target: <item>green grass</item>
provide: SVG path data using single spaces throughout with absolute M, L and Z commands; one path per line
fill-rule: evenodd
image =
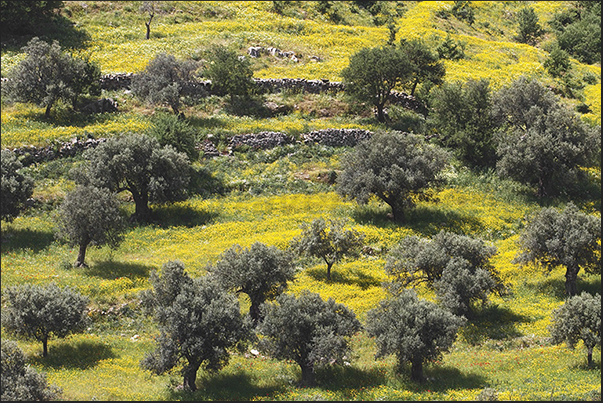
M 39 202 L 11 223 L 2 222 L 0 251 L 2 287 L 24 283 L 71 285 L 91 298 L 91 326 L 82 334 L 49 341 L 49 357 L 41 358 L 41 343 L 18 339 L 34 368 L 47 373 L 49 381 L 63 388 L 63 400 L 473 400 L 486 388 L 495 389 L 500 400 L 600 400 L 601 370 L 600 347 L 595 350 L 593 368 L 586 367 L 586 352 L 580 343 L 575 351 L 548 343 L 551 312 L 564 302 L 564 270 L 559 267 L 548 275 L 532 265 L 522 268 L 512 263 L 526 216 L 543 205 L 562 206 L 572 199 L 586 212 L 600 215 L 600 167 L 588 168 L 590 181 L 579 195 L 538 202 L 528 188 L 500 178 L 491 172 L 475 173 L 457 166 L 446 172 L 444 186 L 436 191 L 437 202 L 420 202 L 404 226 L 391 222 L 389 207 L 373 199 L 364 207 L 342 199 L 321 175 L 337 172 L 344 149 L 293 144 L 262 152 L 236 151 L 233 155 L 195 162 L 197 194 L 186 201 L 153 208 L 153 224 L 129 226 L 119 248 L 90 248 L 87 254 L 88 268 L 73 268 L 78 249 L 54 239 L 54 210 L 74 184 L 66 174 L 82 157 L 37 164 L 25 169 L 35 180 L 34 198 Z M 406 235 L 432 236 L 442 229 L 479 237 L 498 247 L 492 262 L 514 293 L 506 298 L 493 297 L 461 331 L 453 349 L 440 361 L 426 365 L 427 384 L 411 383 L 407 366 L 398 374 L 394 357 L 375 359 L 375 341 L 362 332 L 352 339 L 351 365 L 317 370 L 318 387 L 299 389 L 300 369 L 293 363 L 234 351 L 230 363 L 216 375 L 199 371 L 196 393 L 179 390 L 182 380 L 178 372 L 155 377 L 138 366 L 145 353 L 153 350 L 157 327 L 138 307 L 138 292 L 149 287 L 149 273 L 169 260 L 181 259 L 191 277 L 201 276 L 222 251 L 237 243 L 245 247 L 257 241 L 283 248 L 301 231 L 300 225 L 319 217 L 349 219 L 349 225 L 364 233 L 373 253 L 335 264 L 330 282 L 326 280 L 326 265 L 310 258 L 299 262 L 302 268 L 287 292 L 298 293 L 307 288 L 349 306 L 361 320 L 385 295 L 385 253 Z M 271 46 L 321 56 L 325 62 L 296 64 L 264 57 L 255 61 L 256 77 L 289 77 L 338 80 L 351 52 L 385 42 L 389 31 L 383 26 L 375 26 L 368 14 L 354 14 L 342 9 L 342 23 L 336 25 L 317 12 L 313 3 L 305 2 L 279 16 L 270 11 L 271 2 L 162 2 L 152 28 L 152 41 L 144 40 L 144 18 L 135 2 L 66 2 L 65 15 L 77 22 L 85 40 L 73 41 L 73 32 L 66 28 L 57 35 L 100 63 L 103 72 L 139 71 L 160 49 L 187 58 L 213 43 L 225 43 L 244 51 L 249 46 Z M 516 27 L 510 16 L 524 5 L 520 2 L 473 2 L 477 21 L 470 27 L 454 18 L 438 19 L 437 10 L 452 6 L 452 2 L 406 2 L 399 37 L 421 36 L 434 45 L 448 34 L 466 43 L 469 60 L 447 63 L 447 80 L 490 77 L 495 88 L 526 72 L 554 86 L 539 65 L 546 56 L 547 37 L 535 48 L 512 42 Z M 266 118 L 230 114 L 224 99 L 215 96 L 182 108 L 201 139 L 211 134 L 224 145 L 233 134 L 278 130 L 299 138 L 300 133 L 334 127 L 381 128 L 366 109 L 348 103 L 341 95 L 271 94 L 268 99 L 292 107 L 288 115 Z M 2 146 L 47 145 L 84 136 L 107 137 L 123 131 L 145 131 L 153 110 L 121 92 L 105 92 L 118 100 L 121 113 L 94 117 L 74 115 L 62 104 L 46 120 L 40 107 L 2 104 Z M 599 82 L 584 88 L 585 101 L 593 111 L 583 117 L 600 124 L 600 66 L 588 66 L 572 61 L 578 75 L 595 74 Z M 568 2 L 531 2 L 543 23 Z M 577 289 L 601 293 L 601 276 L 580 274 Z M 2 47 L 3 74 L 23 57 L 14 46 Z M 123 210 L 132 214 L 134 205 L 122 194 Z M 433 293 L 419 287 L 420 297 L 433 299 Z M 250 305 L 244 295 L 240 299 L 243 313 Z M 2 329 L 1 337 L 14 339 Z

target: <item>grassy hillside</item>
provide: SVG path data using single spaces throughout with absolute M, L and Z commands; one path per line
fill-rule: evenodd
M 548 338 L 552 311 L 564 303 L 564 269 L 559 267 L 546 276 L 541 268 L 511 263 L 518 250 L 516 242 L 528 215 L 544 205 L 562 207 L 571 200 L 587 213 L 601 216 L 600 167 L 586 167 L 591 179 L 582 195 L 538 201 L 530 189 L 490 173 L 474 173 L 456 163 L 446 171 L 446 184 L 437 191 L 437 202 L 420 202 L 403 226 L 390 221 L 388 206 L 374 200 L 364 207 L 342 199 L 322 175 L 339 169 L 340 157 L 349 149 L 312 145 L 289 145 L 266 151 L 242 151 L 194 162 L 204 185 L 210 175 L 225 189 L 223 195 L 200 192 L 186 201 L 165 206 L 153 205 L 154 224 L 130 225 L 119 248 L 91 248 L 87 254 L 88 268 L 72 268 L 78 250 L 54 239 L 54 211 L 74 184 L 66 174 L 82 157 L 31 165 L 24 170 L 35 179 L 34 205 L 11 223 L 1 222 L 1 287 L 24 283 L 70 285 L 91 298 L 92 325 L 82 334 L 49 341 L 49 357 L 41 358 L 41 344 L 18 339 L 34 368 L 47 373 L 49 382 L 63 388 L 63 400 L 476 400 L 485 387 L 495 389 L 500 400 L 600 400 L 601 351 L 595 348 L 595 366 L 588 368 L 582 343 L 574 350 L 551 344 Z M 461 331 L 452 351 L 424 368 L 429 381 L 419 385 L 410 381 L 407 367 L 398 375 L 394 358 L 375 359 L 375 342 L 363 332 L 354 337 L 351 366 L 318 370 L 316 388 L 297 388 L 301 370 L 293 363 L 235 351 L 228 366 L 217 374 L 198 372 L 198 390 L 193 395 L 175 387 L 183 382 L 179 372 L 155 377 L 138 366 L 143 355 L 153 349 L 158 328 L 139 310 L 138 292 L 149 287 L 149 273 L 169 260 L 181 260 L 192 277 L 205 275 L 205 266 L 234 243 L 246 247 L 257 241 L 284 248 L 300 231 L 300 225 L 319 217 L 349 219 L 349 225 L 363 234 L 374 253 L 334 265 L 331 281 L 327 281 L 325 264 L 308 259 L 287 292 L 297 294 L 306 288 L 351 307 L 360 320 L 387 295 L 380 284 L 386 280 L 385 253 L 406 235 L 432 236 L 442 229 L 482 238 L 498 248 L 493 263 L 512 290 L 511 297 L 493 297 Z M 265 55 L 253 60 L 256 77 L 342 80 L 340 74 L 350 55 L 364 47 L 387 42 L 388 27 L 376 24 L 381 16 L 339 2 L 325 15 L 314 2 L 292 2 L 277 13 L 272 2 L 160 2 L 151 26 L 151 40 L 144 39 L 147 15 L 139 10 L 141 2 L 66 2 L 60 13 L 75 24 L 45 35 L 99 63 L 103 73 L 140 71 L 155 54 L 163 51 L 181 58 L 198 58 L 202 50 L 217 42 L 235 47 L 244 55 L 249 46 L 275 47 L 304 55 L 298 63 Z M 434 47 L 448 36 L 465 44 L 466 60 L 446 62 L 446 81 L 488 77 L 495 89 L 522 75 L 530 75 L 555 88 L 562 86 L 542 68 L 552 36 L 549 32 L 537 47 L 515 43 L 515 14 L 528 3 L 534 8 L 543 26 L 570 2 L 472 2 L 476 20 L 471 26 L 444 13 L 454 2 L 404 2 L 395 21 L 399 38 L 422 37 Z M 375 130 L 383 128 L 367 111 L 349 103 L 342 95 L 281 93 L 266 98 L 291 107 L 291 114 L 269 118 L 229 114 L 221 97 L 210 97 L 182 108 L 201 139 L 211 134 L 222 140 L 239 133 L 282 131 L 296 136 L 312 130 L 339 127 Z M 77 137 L 108 137 L 124 131 L 144 131 L 160 108 L 152 109 L 120 90 L 103 93 L 118 100 L 120 113 L 87 117 L 59 105 L 48 120 L 43 109 L 31 105 L 2 103 L 2 147 L 51 144 Z M 584 102 L 592 110 L 582 118 L 600 125 L 600 65 L 585 65 L 572 58 L 572 68 L 583 85 L 576 98 L 563 98 L 572 107 Z M 23 59 L 19 49 L 28 38 L 14 38 L 2 44 L 2 74 Z M 601 275 L 579 274 L 578 291 L 601 292 Z M 134 206 L 122 193 L 123 209 L 132 214 Z M 421 298 L 435 299 L 429 290 L 418 288 Z M 597 84 L 586 84 L 585 76 L 595 75 Z M 250 302 L 241 296 L 241 309 L 246 312 Z M 309 61 L 313 54 L 322 61 Z M 2 329 L 2 338 L 12 338 Z

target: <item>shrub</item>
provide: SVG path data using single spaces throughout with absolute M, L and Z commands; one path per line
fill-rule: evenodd
M 13 151 L 4 148 L 1 152 L 1 158 L 0 162 L 1 170 L 1 219 L 9 222 L 19 215 L 19 213 L 25 209 L 27 199 L 33 194 L 34 182 L 31 177 L 20 172 L 22 165 Z

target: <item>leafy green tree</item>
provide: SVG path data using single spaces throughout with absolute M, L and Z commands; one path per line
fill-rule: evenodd
M 308 224 L 304 223 L 301 225 L 302 233 L 291 241 L 290 248 L 297 254 L 301 256 L 306 255 L 323 259 L 327 266 L 327 280 L 331 280 L 331 269 L 334 264 L 341 261 L 346 256 L 350 256 L 354 257 L 358 256 L 363 245 L 364 235 L 353 229 L 348 229 L 344 230 L 345 221 L 330 219 L 328 227 L 326 221 L 322 218 L 317 218 Z
M 581 168 L 595 163 L 596 156 L 600 154 L 600 126 L 592 127 L 581 120 L 577 114 L 565 107 L 560 106 L 551 110 L 546 114 L 537 115 L 526 131 L 516 128 L 501 133 L 498 143 L 497 150 L 498 159 L 496 168 L 499 176 L 513 179 L 519 182 L 536 187 L 536 192 L 539 197 L 553 196 L 574 190 L 577 183 L 586 177 Z
M 48 355 L 48 341 L 51 336 L 63 338 L 71 334 L 83 331 L 88 323 L 86 312 L 89 299 L 70 287 L 60 288 L 54 283 L 45 286 L 30 284 L 22 284 L 5 288 L 2 293 L 7 305 L 2 308 L 2 324 L 8 333 L 39 341 L 43 346 L 43 358 Z
M 531 45 L 535 45 L 540 37 L 544 34 L 544 30 L 541 26 L 537 15 L 532 7 L 524 7 L 519 12 L 517 16 L 519 26 L 518 29 L 518 33 L 515 39 L 519 42 Z
M 190 179 L 190 164 L 186 154 L 180 153 L 170 146 L 161 147 L 156 139 L 143 134 L 128 133 L 110 138 L 93 149 L 86 150 L 83 155 L 85 163 L 74 167 L 70 173 L 77 183 L 99 187 L 104 187 L 116 193 L 123 191 L 130 192 L 135 203 L 135 212 L 131 218 L 142 221 L 149 221 L 151 212 L 148 202 L 162 203 L 187 199 L 187 189 Z
M 367 204 L 372 194 L 389 205 L 392 210 L 394 221 L 405 222 L 405 211 L 414 207 L 416 200 L 429 199 L 428 188 L 437 183 L 438 175 L 448 162 L 449 154 L 438 146 L 428 144 L 423 137 L 414 134 L 395 132 L 377 132 L 369 139 L 360 143 L 350 152 L 342 157 L 341 165 L 342 172 L 337 179 L 337 192 L 341 195 L 357 201 L 361 204 Z
M 36 1 L 27 0 L 23 1 L 0 1 L 0 29 L 3 34 L 21 35 L 34 32 L 39 25 L 50 20 L 53 14 L 54 10 L 59 9 L 64 5 L 64 1 Z
M 530 79 L 525 76 L 521 76 L 508 85 L 503 87 L 494 93 L 492 97 L 492 116 L 496 126 L 501 126 L 503 130 L 512 129 L 519 129 L 525 132 L 535 123 L 537 117 L 541 115 L 547 115 L 550 111 L 558 106 L 559 100 L 550 89 L 546 87 L 536 79 Z
M 169 145 L 175 148 L 178 152 L 185 153 L 188 157 L 190 161 L 194 161 L 198 159 L 199 153 L 197 146 L 196 136 L 194 128 L 190 126 L 187 120 L 181 119 L 177 115 L 161 113 L 154 116 L 152 123 L 148 131 L 149 136 L 156 138 L 161 146 Z
M 235 102 L 237 97 L 247 99 L 251 97 L 255 88 L 253 77 L 253 71 L 250 63 L 247 58 L 240 58 L 236 52 L 224 46 L 213 46 L 208 50 L 207 63 L 203 71 L 203 76 L 210 80 L 212 84 L 212 90 L 221 95 L 230 95 L 231 102 Z
M 543 64 L 544 67 L 553 78 L 559 78 L 565 75 L 571 68 L 571 63 L 568 52 L 562 49 L 557 45 L 551 51 L 549 55 Z
M 141 367 L 156 374 L 162 374 L 180 366 L 183 377 L 183 385 L 186 390 L 193 391 L 197 389 L 196 382 L 197 372 L 201 367 L 208 372 L 216 372 L 228 364 L 230 356 L 229 350 L 248 337 L 248 330 L 241 315 L 238 299 L 207 277 L 192 279 L 184 271 L 184 265 L 178 261 L 170 261 L 162 266 L 160 275 L 156 270 L 151 273 L 150 279 L 153 289 L 143 291 L 140 295 L 142 304 L 147 313 L 152 314 L 160 329 L 160 335 L 156 338 L 157 346 L 155 350 L 146 354 L 140 363 Z
M 422 238 L 417 236 L 410 236 L 403 239 L 391 249 L 387 256 L 385 270 L 393 279 L 389 287 L 394 293 L 398 293 L 402 287 L 414 287 L 424 283 L 429 289 L 435 290 L 437 299 L 447 308 L 455 314 L 470 317 L 472 313 L 472 304 L 476 301 L 486 302 L 490 293 L 504 294 L 505 287 L 498 273 L 489 260 L 497 253 L 496 247 L 488 245 L 482 240 L 463 235 L 456 234 L 442 230 L 431 239 Z
M 249 310 L 249 314 L 255 327 L 262 320 L 260 307 L 266 300 L 273 300 L 287 289 L 289 281 L 294 281 L 296 271 L 292 257 L 288 251 L 284 251 L 274 246 L 268 246 L 260 242 L 255 242 L 248 248 L 243 248 L 237 244 L 224 251 L 218 258 L 216 263 L 207 267 L 209 274 L 215 277 L 217 283 L 222 285 L 228 290 L 232 290 L 236 293 L 246 293 L 251 303 Z
M 470 80 L 465 83 L 458 82 L 448 83 L 434 89 L 430 94 L 430 101 L 431 111 L 428 118 L 429 125 L 438 133 L 437 143 L 452 150 L 459 160 L 472 167 L 487 167 L 494 166 L 496 162 L 496 150 L 493 137 L 494 131 L 494 124 L 491 116 L 492 104 L 489 82 L 485 79 L 479 80 Z
M 50 114 L 51 108 L 58 100 L 71 101 L 75 106 L 78 96 L 84 91 L 91 91 L 96 93 L 92 83 L 100 80 L 100 70 L 96 68 L 94 64 L 84 60 L 75 58 L 62 50 L 58 42 L 54 41 L 51 45 L 34 36 L 22 50 L 27 56 L 17 66 L 9 71 L 7 75 L 7 80 L 2 86 L 3 94 L 9 102 L 32 102 L 46 108 L 44 113 L 47 118 Z
M 543 208 L 534 214 L 529 220 L 521 234 L 518 242 L 520 251 L 513 261 L 522 265 L 533 263 L 545 268 L 549 272 L 559 266 L 564 266 L 566 270 L 565 290 L 568 297 L 577 296 L 576 280 L 581 269 L 589 273 L 601 273 L 601 218 L 581 212 L 573 203 L 569 203 L 561 213 L 554 208 Z
M 471 1 L 454 1 L 453 8 L 452 6 L 451 12 L 454 16 L 460 20 L 464 20 L 471 26 L 475 21 L 475 13 L 473 7 L 471 7 Z
M 368 102 L 377 109 L 377 118 L 379 122 L 385 122 L 384 107 L 391 98 L 394 88 L 410 81 L 413 76 L 414 69 L 407 55 L 399 50 L 390 46 L 379 48 L 364 48 L 351 56 L 347 67 L 342 70 L 341 74 L 344 80 L 345 92 L 351 97 L 361 102 Z
M 5 401 L 43 401 L 56 400 L 63 391 L 55 385 L 48 385 L 46 373 L 40 373 L 31 367 L 26 362 L 26 356 L 15 341 L 7 340 L 1 340 L 0 371 L 0 400 Z
M 30 176 L 20 172 L 23 167 L 13 151 L 4 148 L 1 152 L 0 166 L 1 172 L 1 197 L 1 219 L 10 222 L 25 208 L 25 203 L 29 197 L 33 194 L 34 182 Z
M 466 43 L 459 41 L 455 41 L 448 33 L 446 37 L 436 48 L 436 50 L 440 59 L 446 59 L 455 61 L 465 59 L 465 49 Z
M 86 267 L 85 258 L 87 249 L 89 245 L 101 246 L 106 244 L 116 248 L 123 239 L 124 220 L 119 209 L 119 204 L 115 196 L 108 189 L 80 185 L 74 190 L 68 193 L 58 210 L 56 231 L 58 237 L 68 240 L 73 245 L 79 247 L 78 257 L 75 263 L 75 267 Z
M 133 94 L 139 98 L 152 105 L 157 105 L 168 104 L 177 116 L 180 112 L 180 99 L 183 94 L 183 82 L 190 81 L 194 78 L 194 74 L 198 67 L 196 62 L 192 60 L 187 60 L 179 61 L 173 56 L 163 52 L 158 54 L 148 63 L 143 72 L 133 76 L 131 85 Z
M 407 40 L 403 38 L 400 42 L 399 50 L 407 56 L 412 67 L 412 71 L 408 82 L 406 86 L 410 88 L 410 95 L 414 96 L 418 84 L 425 82 L 429 82 L 433 85 L 439 85 L 443 83 L 443 79 L 445 75 L 445 68 L 443 63 L 440 59 L 438 53 L 433 51 L 427 46 L 423 40 L 419 39 Z
M 283 294 L 276 298 L 276 303 L 263 303 L 264 320 L 259 326 L 258 331 L 261 335 L 259 348 L 276 359 L 292 360 L 300 366 L 302 375 L 300 385 L 305 386 L 312 386 L 316 385 L 315 374 L 315 367 L 338 363 L 342 364 L 350 350 L 348 338 L 360 331 L 361 326 L 354 313 L 344 305 L 337 303 L 331 298 L 325 301 L 318 294 L 305 290 L 297 297 L 287 294 Z
M 398 358 L 399 372 L 408 361 L 411 365 L 411 380 L 418 382 L 425 381 L 423 366 L 425 362 L 441 359 L 443 353 L 448 351 L 456 339 L 459 327 L 463 325 L 465 320 L 449 312 L 430 301 L 419 299 L 414 290 L 409 289 L 392 298 L 385 299 L 380 302 L 378 307 L 367 312 L 366 329 L 369 335 L 375 338 L 378 350 L 375 357 L 378 358 L 393 354 Z
M 592 355 L 594 346 L 601 346 L 601 298 L 600 294 L 593 295 L 583 292 L 579 295 L 575 295 L 567 299 L 563 305 L 553 311 L 552 325 L 549 328 L 553 345 L 565 342 L 569 348 L 574 349 L 577 344 L 582 341 L 587 350 L 587 362 L 590 367 L 593 363 Z
M 568 4 L 569 5 L 560 12 L 555 14 L 549 23 L 555 32 L 560 48 L 566 51 L 583 63 L 590 64 L 601 63 L 601 1 L 576 1 Z

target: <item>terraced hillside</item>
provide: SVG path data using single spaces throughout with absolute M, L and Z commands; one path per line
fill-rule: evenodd
M 533 188 L 498 175 L 494 169 L 475 170 L 454 159 L 444 171 L 430 201 L 419 200 L 403 224 L 392 220 L 388 205 L 374 197 L 364 206 L 343 198 L 336 191 L 343 157 L 354 149 L 346 135 L 357 138 L 382 130 L 414 132 L 428 137 L 426 116 L 398 105 L 388 105 L 389 122 L 378 123 L 371 107 L 350 100 L 343 91 L 312 92 L 289 90 L 264 94 L 262 113 L 232 110 L 227 95 L 184 99 L 181 110 L 194 133 L 201 156 L 192 163 L 195 175 L 186 201 L 152 205 L 151 223 L 129 222 L 119 247 L 89 247 L 86 267 L 73 267 L 78 250 L 55 237 L 57 211 L 67 194 L 77 186 L 68 171 L 83 164 L 82 152 L 60 151 L 128 132 L 149 132 L 158 117 L 172 113 L 168 106 L 149 106 L 125 89 L 105 89 L 100 96 L 116 100 L 119 112 L 88 115 L 60 102 L 46 118 L 42 106 L 1 101 L 1 149 L 21 149 L 22 172 L 34 178 L 34 190 L 25 210 L 13 221 L 1 221 L 1 288 L 23 284 L 70 286 L 91 299 L 87 312 L 92 324 L 82 333 L 49 340 L 49 355 L 42 358 L 40 343 L 15 337 L 2 328 L 2 340 L 17 340 L 33 369 L 47 374 L 48 382 L 62 388 L 62 400 L 486 400 L 495 395 L 501 400 L 600 400 L 600 345 L 594 349 L 594 366 L 586 365 L 586 351 L 581 341 L 574 350 L 550 342 L 551 313 L 565 303 L 565 268 L 556 267 L 549 273 L 541 267 L 513 263 L 520 247 L 517 242 L 529 216 L 543 207 L 564 208 L 571 201 L 584 213 L 601 218 L 600 161 L 581 167 L 587 179 L 573 192 L 538 199 Z M 318 218 L 347 219 L 347 226 L 364 234 L 366 246 L 359 258 L 346 258 L 334 265 L 331 280 L 327 280 L 324 261 L 307 258 L 296 261 L 299 271 L 286 292 L 297 296 L 307 289 L 348 306 L 364 325 L 368 312 L 389 295 L 381 283 L 391 280 L 384 269 L 389 251 L 407 236 L 431 237 L 443 230 L 479 238 L 497 249 L 491 263 L 512 293 L 504 296 L 490 295 L 487 304 L 476 307 L 476 315 L 461 328 L 453 348 L 425 366 L 427 383 L 413 383 L 405 366 L 400 372 L 394 356 L 376 359 L 377 343 L 362 330 L 352 338 L 348 365 L 318 368 L 316 387 L 298 387 L 301 370 L 294 362 L 255 353 L 255 344 L 242 351 L 232 350 L 229 364 L 217 373 L 198 371 L 197 392 L 183 391 L 180 371 L 156 376 L 140 367 L 141 358 L 154 349 L 159 327 L 140 309 L 140 292 L 150 288 L 149 275 L 168 261 L 180 260 L 191 277 L 204 276 L 223 251 L 236 244 L 247 247 L 258 241 L 285 249 L 301 231 L 301 225 Z M 571 76 L 553 78 L 545 67 L 557 37 L 549 23 L 577 2 L 555 1 L 468 1 L 474 20 L 463 19 L 454 1 L 386 2 L 218 2 L 160 1 L 155 3 L 149 39 L 145 38 L 149 13 L 142 9 L 143 2 L 65 1 L 54 23 L 34 34 L 46 41 L 57 40 L 65 50 L 99 64 L 102 74 L 140 73 L 159 52 L 204 62 L 204 51 L 214 45 L 225 45 L 250 61 L 256 79 L 295 79 L 339 82 L 351 56 L 363 48 L 386 45 L 394 26 L 397 40 L 421 38 L 433 50 L 445 43 L 464 48 L 464 59 L 443 59 L 446 84 L 486 78 L 495 92 L 523 76 L 539 80 L 585 123 L 601 130 L 601 61 L 589 65 L 571 56 Z M 34 33 L 2 36 L 2 77 L 26 57 L 21 50 Z M 517 42 L 519 12 L 526 7 L 532 7 L 545 32 L 534 45 Z M 579 273 L 578 291 L 601 294 L 600 266 L 598 274 Z M 132 214 L 135 206 L 127 191 L 118 195 L 123 214 Z M 436 302 L 434 290 L 418 285 L 419 297 Z M 428 103 L 428 86 L 419 86 L 415 99 Z M 243 314 L 251 304 L 245 294 L 238 295 Z M 41 150 L 52 157 L 33 158 Z

